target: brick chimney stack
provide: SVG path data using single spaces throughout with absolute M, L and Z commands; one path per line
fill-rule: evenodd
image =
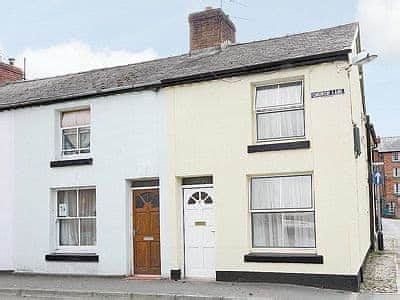
M 210 7 L 206 7 L 204 11 L 193 13 L 189 15 L 190 33 L 190 51 L 193 51 L 221 45 L 221 44 L 226 42 L 231 43 L 236 43 L 236 29 L 234 24 L 224 12 L 220 8 L 214 9 Z
M 9 60 L 9 64 L 0 60 L 0 84 L 6 82 L 16 81 L 24 79 L 23 78 L 23 71 L 19 68 L 14 65 L 15 59 L 11 58 Z

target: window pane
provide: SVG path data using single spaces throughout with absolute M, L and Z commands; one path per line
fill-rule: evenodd
M 76 191 L 58 191 L 57 194 L 57 216 L 60 217 L 73 217 L 77 216 L 77 196 Z
M 81 229 L 80 236 L 80 245 L 83 246 L 94 246 L 96 243 L 96 220 L 94 219 L 81 219 L 81 223 L 80 221 L 81 226 L 80 231 Z
M 269 113 L 263 113 L 257 114 L 257 138 L 260 140 L 275 138 L 290 137 L 304 136 L 304 110 L 292 110 L 294 111 L 289 111 Z
M 86 127 L 84 128 L 79 128 L 79 148 L 90 148 L 90 128 Z M 85 149 L 87 150 L 81 150 L 81 153 L 88 153 L 89 151 L 89 149 Z
M 90 112 L 89 108 L 84 110 L 73 111 L 67 112 L 63 112 L 61 118 L 61 126 L 62 128 L 69 127 L 74 127 L 78 126 L 89 125 L 90 123 Z
M 251 180 L 251 205 L 252 209 L 280 209 L 295 208 L 299 209 L 304 208 L 312 208 L 311 180 L 311 176 L 293 176 L 289 177 L 254 178 Z
M 78 239 L 79 221 L 76 219 L 60 219 L 59 222 L 60 222 L 59 231 L 59 242 L 61 246 L 78 246 Z
M 253 235 L 253 247 L 274 248 L 272 247 L 291 248 L 295 247 L 300 248 L 310 248 L 315 247 L 314 212 L 300 212 L 298 213 L 256 213 L 252 214 Z
M 77 149 L 78 145 L 77 144 L 77 133 L 76 129 L 65 129 L 67 130 L 63 130 L 63 149 L 65 154 L 72 154 L 77 152 L 75 151 L 70 151 L 76 149 Z
M 79 193 L 79 216 L 82 217 L 87 217 L 91 216 L 92 217 L 96 216 L 96 194 L 95 190 L 80 190 Z
M 398 152 L 394 152 L 392 155 L 392 160 L 394 161 L 398 161 L 399 159 L 399 153 Z
M 266 109 L 280 106 L 293 105 L 302 105 L 302 82 L 296 82 L 294 83 L 289 83 L 256 88 L 256 109 Z

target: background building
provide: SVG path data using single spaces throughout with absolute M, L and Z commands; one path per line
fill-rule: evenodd
M 375 156 L 375 162 L 381 165 L 380 169 L 383 171 L 384 179 L 383 197 L 382 202 L 384 215 L 392 217 L 400 217 L 400 146 L 400 135 L 395 137 L 381 137 Z

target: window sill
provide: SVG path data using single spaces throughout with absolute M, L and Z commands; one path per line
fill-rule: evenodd
M 250 253 L 244 256 L 244 260 L 245 262 L 274 263 L 298 263 L 319 264 L 323 264 L 323 256 L 315 254 L 302 254 L 280 253 Z
M 91 165 L 93 164 L 93 158 L 82 158 L 78 159 L 73 159 L 50 161 L 50 166 L 51 168 L 62 167 L 74 166 Z
M 73 262 L 97 262 L 99 261 L 99 257 L 97 254 L 93 253 L 53 253 L 45 255 L 45 260 L 48 261 Z
M 288 142 L 281 143 L 261 144 L 253 145 L 249 145 L 247 151 L 249 153 L 263 152 L 274 151 L 288 150 L 301 149 L 309 149 L 310 147 L 310 143 L 309 139 L 304 141 Z

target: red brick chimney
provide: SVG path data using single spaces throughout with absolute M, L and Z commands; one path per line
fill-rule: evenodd
M 190 34 L 190 51 L 198 50 L 211 47 L 218 46 L 225 42 L 232 43 L 236 43 L 236 36 L 235 38 L 236 29 L 234 24 L 224 12 L 220 8 L 214 9 L 210 7 L 206 7 L 205 11 L 189 14 Z
M 0 83 L 22 80 L 23 78 L 23 71 L 19 68 L 14 65 L 15 59 L 10 58 L 9 60 L 9 64 L 8 64 L 4 62 L 0 61 Z

